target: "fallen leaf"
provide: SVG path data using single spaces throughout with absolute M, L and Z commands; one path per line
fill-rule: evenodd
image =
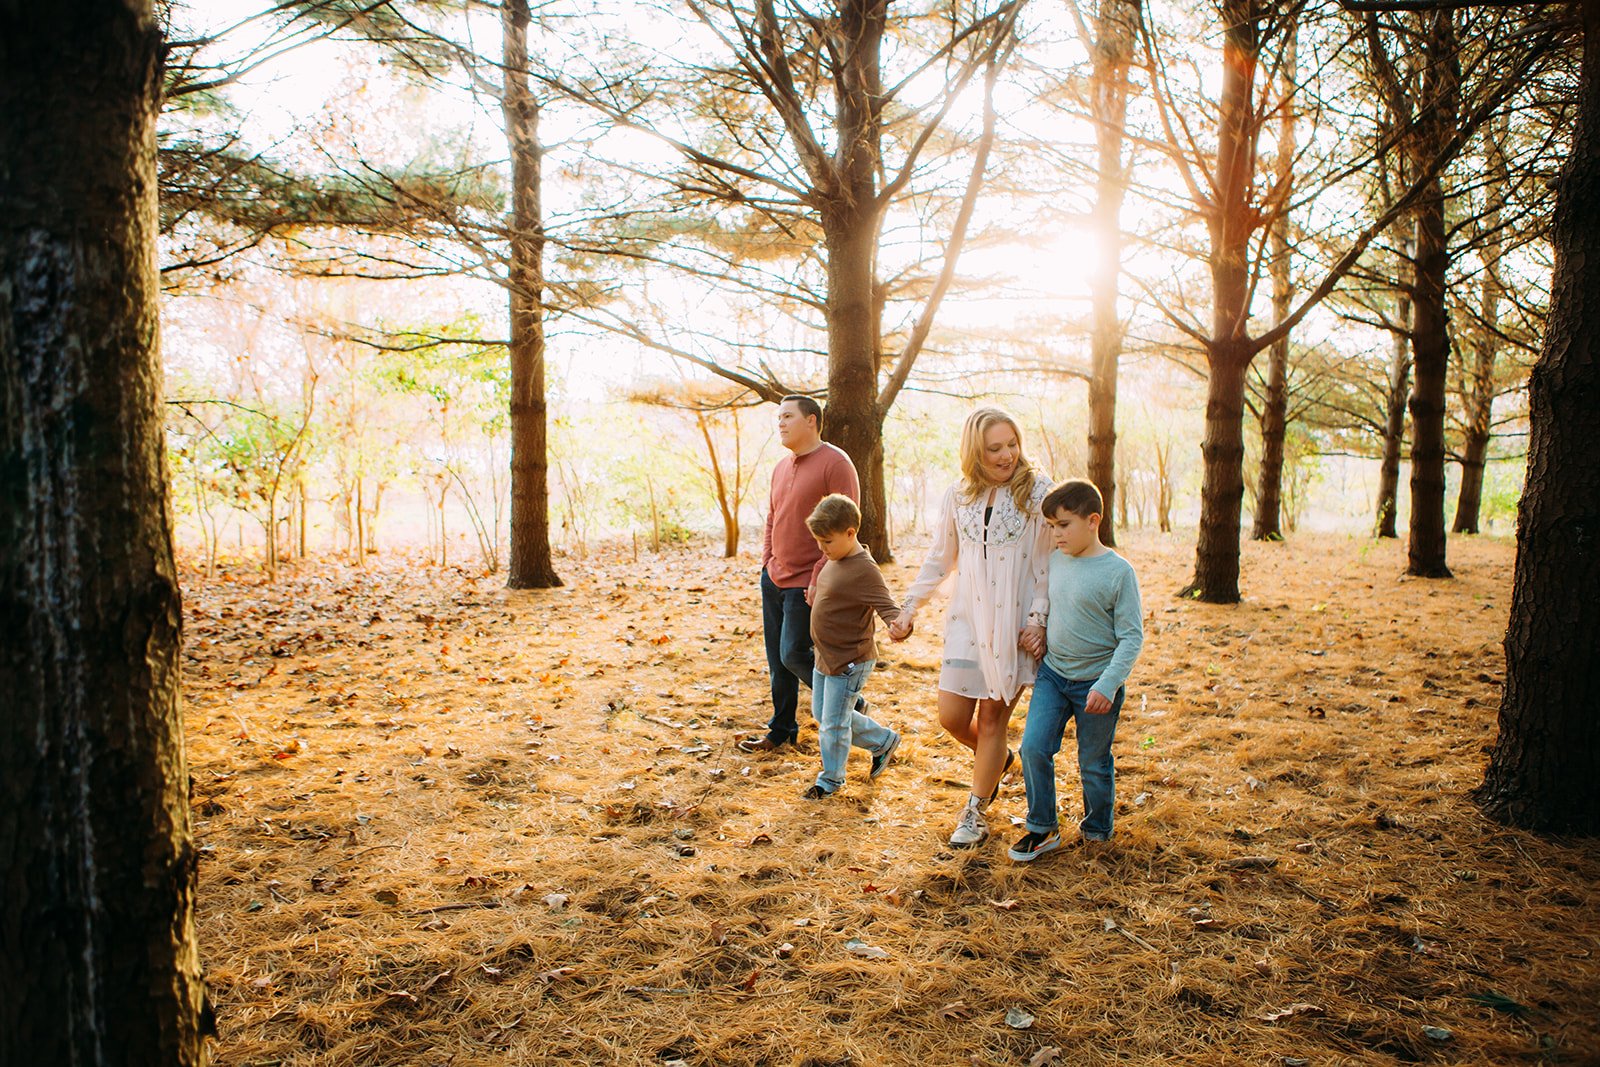
M 421 987 L 421 992 L 425 993 L 430 991 L 436 986 L 448 980 L 452 977 L 452 972 L 447 969 L 427 980 Z
M 1008 899 L 991 899 L 987 902 L 997 910 L 1010 912 L 1017 910 L 1019 906 L 1019 902 L 1014 899 L 1006 898 Z
M 957 1000 L 941 1008 L 938 1013 L 941 1018 L 948 1021 L 958 1020 L 966 1017 L 969 1009 L 963 1000 Z
M 578 969 L 572 966 L 562 966 L 542 973 L 537 977 L 541 982 L 547 985 L 575 974 Z
M 774 955 L 780 959 L 787 959 L 791 957 L 795 951 L 795 947 L 792 943 L 784 942 L 774 951 Z
M 1452 1031 L 1447 1028 L 1432 1026 L 1424 1026 L 1422 1029 L 1424 1036 L 1433 1041 L 1440 1043 L 1445 1043 L 1451 1041 L 1454 1036 Z
M 1045 1067 L 1057 1063 L 1063 1053 L 1059 1047 L 1051 1046 L 1043 1046 L 1028 1060 L 1028 1067 Z
M 1022 1030 L 1029 1029 L 1035 1021 L 1035 1017 L 1023 1009 L 1014 1007 L 1007 1010 L 1005 1018 L 1006 1025 L 1014 1029 Z
M 865 958 L 874 959 L 885 959 L 890 958 L 890 953 L 879 947 L 871 945 L 859 939 L 851 939 L 845 943 L 845 949 L 852 954 Z
M 569 899 L 567 895 L 559 893 L 550 893 L 543 898 L 547 906 L 553 911 L 559 911 L 565 908 Z
M 499 982 L 503 980 L 503 973 L 502 969 L 494 967 L 486 963 L 480 963 L 479 970 L 492 982 Z
M 1256 1016 L 1259 1020 L 1271 1023 L 1286 1018 L 1298 1015 L 1321 1016 L 1325 1010 L 1319 1005 L 1301 1002 L 1292 1004 L 1285 1008 L 1266 1011 Z

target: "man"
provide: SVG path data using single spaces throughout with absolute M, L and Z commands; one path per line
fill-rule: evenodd
M 842 450 L 821 440 L 821 406 L 809 396 L 785 396 L 779 406 L 778 433 L 781 444 L 791 453 L 780 460 L 773 471 L 764 533 L 761 582 L 764 638 L 770 678 L 773 713 L 764 736 L 740 739 L 738 748 L 747 753 L 771 752 L 797 741 L 799 729 L 796 715 L 800 683 L 810 686 L 815 663 L 810 633 L 810 599 L 816 577 L 826 560 L 805 522 L 817 503 L 829 493 L 842 493 L 860 504 L 859 480 L 851 460 Z

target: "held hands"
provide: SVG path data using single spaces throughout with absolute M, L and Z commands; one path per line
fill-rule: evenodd
M 1105 695 L 1095 690 L 1091 690 L 1085 700 L 1084 711 L 1089 714 L 1100 715 L 1111 712 L 1112 702 Z
M 1043 626 L 1028 625 L 1021 632 L 1018 643 L 1021 648 L 1030 655 L 1037 659 L 1042 659 L 1046 646 L 1046 631 Z
M 908 610 L 902 609 L 901 613 L 889 627 L 889 635 L 892 641 L 898 642 L 904 640 L 910 636 L 914 629 L 914 613 Z

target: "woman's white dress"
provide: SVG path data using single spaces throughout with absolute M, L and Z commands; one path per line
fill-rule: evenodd
M 1036 660 L 1017 646 L 1021 630 L 1031 622 L 1043 625 L 1048 615 L 1048 560 L 1053 544 L 1039 507 L 1052 483 L 1037 472 L 1026 514 L 1018 509 L 1007 486 L 993 493 L 993 507 L 985 524 L 985 510 L 991 502 L 988 491 L 967 504 L 960 501 L 959 486 L 953 486 L 943 495 L 933 545 L 906 598 L 906 606 L 914 610 L 930 598 L 953 570 L 957 574 L 946 617 L 939 689 L 964 696 L 1009 701 L 1035 680 Z

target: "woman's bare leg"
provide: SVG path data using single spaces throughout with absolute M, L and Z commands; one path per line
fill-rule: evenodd
M 974 720 L 976 708 L 979 702 L 974 698 L 963 696 L 941 689 L 938 692 L 938 715 L 941 726 L 949 735 L 970 749 L 977 749 L 979 735 Z
M 997 786 L 1003 773 L 1007 750 L 1007 728 L 1017 697 L 1010 701 L 978 700 L 974 720 L 976 729 L 975 758 L 972 782 L 972 794 L 986 802 Z

